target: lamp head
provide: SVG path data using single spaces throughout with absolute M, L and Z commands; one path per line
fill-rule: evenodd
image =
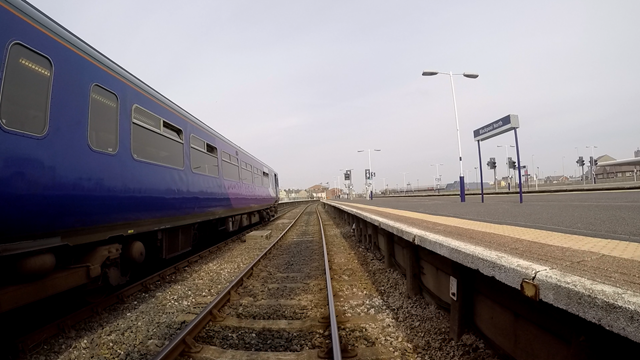
M 479 77 L 479 75 L 474 73 L 465 73 L 467 72 L 463 73 L 463 76 L 468 78 L 475 79 Z
M 423 71 L 422 74 L 422 76 L 433 76 L 439 74 L 439 72 L 435 71 Z

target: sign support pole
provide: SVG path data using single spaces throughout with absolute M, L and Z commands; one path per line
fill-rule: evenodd
M 517 132 L 517 128 L 520 128 L 518 115 L 510 114 L 473 131 L 474 141 L 478 141 L 478 152 L 480 161 L 481 187 L 482 202 L 484 202 L 484 195 L 482 171 L 481 148 L 480 142 L 500 135 L 512 130 L 514 131 L 517 163 L 518 167 L 518 171 L 519 193 L 520 203 L 523 203 L 522 177 L 522 173 Z M 494 170 L 494 181 L 497 193 L 498 191 L 497 172 L 495 167 Z M 512 159 L 510 157 L 507 166 L 508 170 Z M 511 180 L 509 179 L 508 185 L 511 186 Z M 504 148 L 508 151 L 508 147 Z M 515 177 L 515 170 L 514 172 L 514 179 Z
M 483 171 L 482 167 L 483 167 L 481 154 L 481 150 L 480 141 L 477 141 L 478 147 L 479 163 L 480 173 L 480 177 L 481 197 L 481 202 L 484 203 L 484 197 L 483 178 Z
M 522 181 L 521 172 L 521 166 L 519 148 L 517 132 L 517 128 L 514 128 L 515 143 L 516 147 L 517 164 L 518 168 L 519 186 L 519 197 L 520 203 L 523 203 Z

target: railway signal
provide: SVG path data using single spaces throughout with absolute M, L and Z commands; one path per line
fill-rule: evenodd
M 590 175 L 592 179 L 592 184 L 596 184 L 595 174 L 596 170 L 596 165 L 597 167 L 598 161 L 592 156 L 590 156 L 589 164 L 590 166 Z
M 496 192 L 498 191 L 497 171 L 496 168 L 497 168 L 497 164 L 495 158 L 493 157 L 491 157 L 487 163 L 487 164 L 489 168 L 490 169 L 494 170 L 494 181 Z
M 578 167 L 581 167 L 582 173 L 583 186 L 585 183 L 584 168 L 585 162 L 583 156 L 579 156 L 578 160 L 576 162 L 578 165 Z
M 515 170 L 517 169 L 516 164 L 516 163 L 510 156 L 508 159 L 508 164 L 507 164 L 510 169 Z
M 369 181 L 371 180 L 371 174 L 370 169 L 365 169 L 365 178 L 368 182 Z

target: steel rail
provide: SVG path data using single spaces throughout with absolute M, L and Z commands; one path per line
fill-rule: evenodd
M 326 281 L 327 295 L 328 302 L 331 333 L 331 339 L 333 355 L 333 360 L 341 360 L 342 358 L 340 341 L 339 337 L 337 321 L 333 295 L 331 277 L 328 260 L 328 255 L 324 231 L 320 214 L 316 207 L 316 212 L 318 216 L 322 238 L 324 257 L 324 261 Z
M 107 308 L 116 303 L 125 301 L 130 296 L 143 289 L 148 288 L 154 283 L 158 281 L 163 281 L 168 276 L 179 271 L 183 268 L 192 264 L 212 253 L 221 247 L 241 238 L 250 232 L 268 225 L 274 220 L 286 214 L 296 208 L 296 206 L 291 206 L 284 212 L 276 216 L 269 222 L 252 227 L 218 244 L 212 246 L 155 273 L 112 294 L 106 295 L 105 298 L 96 303 L 85 307 L 19 338 L 16 340 L 17 350 L 21 353 L 28 356 L 31 352 L 31 348 L 48 338 L 53 336 L 61 332 L 66 332 L 75 324 L 96 314 L 99 314 Z
M 198 351 L 197 346 L 193 339 L 211 320 L 219 316 L 217 312 L 231 297 L 231 292 L 235 290 L 242 285 L 243 281 L 251 274 L 256 264 L 286 235 L 289 230 L 298 220 L 311 204 L 309 204 L 303 210 L 283 232 L 280 236 L 273 241 L 266 250 L 265 250 L 250 264 L 223 290 L 181 331 L 153 357 L 153 360 L 171 360 L 175 359 L 188 347 L 194 351 Z

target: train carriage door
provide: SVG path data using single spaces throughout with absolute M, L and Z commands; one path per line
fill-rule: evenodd
M 279 194 L 279 186 L 278 177 L 277 173 L 274 173 L 275 187 L 276 194 Z

